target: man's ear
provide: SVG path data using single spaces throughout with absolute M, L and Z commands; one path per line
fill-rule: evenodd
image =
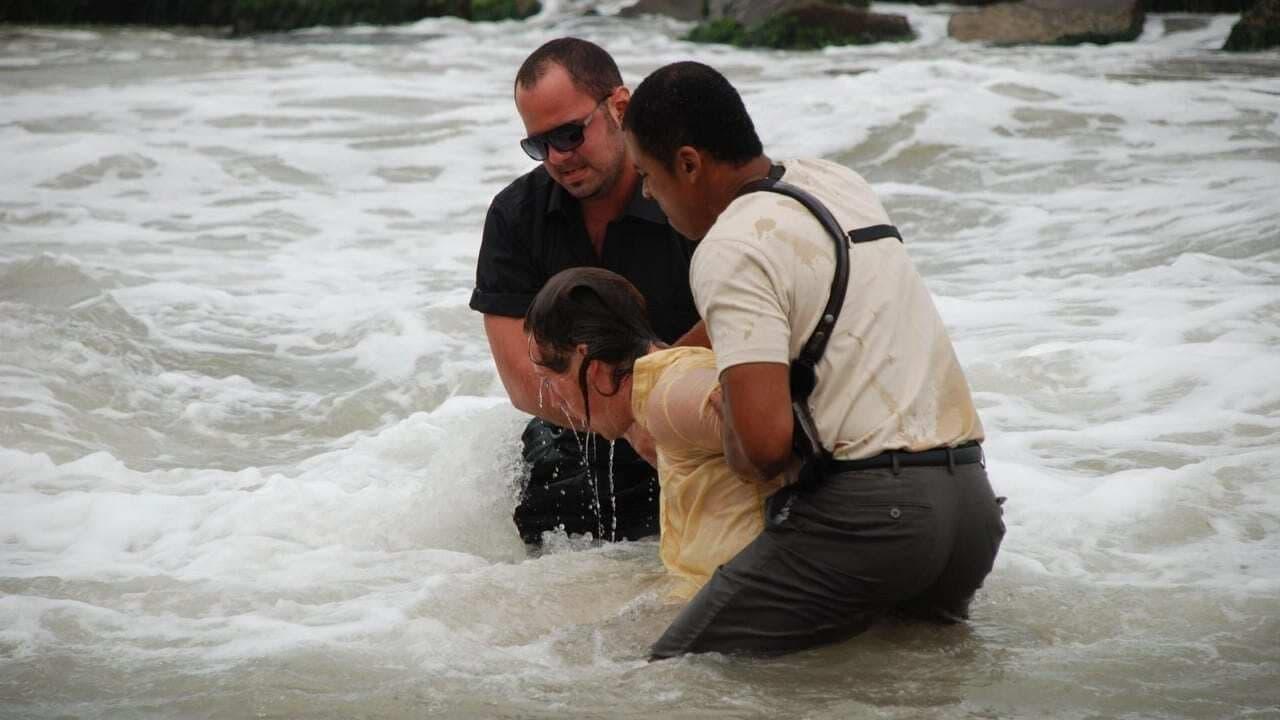
M 628 89 L 624 86 L 619 86 L 614 92 L 607 102 L 613 113 L 613 118 L 618 126 L 621 126 L 622 120 L 629 105 L 630 93 Z
M 691 146 L 686 145 L 677 149 L 675 156 L 674 169 L 675 175 L 687 184 L 696 184 L 703 171 L 703 161 L 700 152 Z

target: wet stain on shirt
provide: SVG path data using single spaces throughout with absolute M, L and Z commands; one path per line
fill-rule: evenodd
M 764 235 L 773 231 L 777 227 L 777 223 L 772 218 L 760 218 L 755 223 L 755 229 L 757 234 L 757 238 L 763 239 Z

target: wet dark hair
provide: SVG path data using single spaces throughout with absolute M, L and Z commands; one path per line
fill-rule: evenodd
M 638 147 L 669 170 L 673 169 L 676 150 L 683 146 L 691 146 L 706 152 L 718 161 L 739 167 L 763 154 L 763 147 L 738 92 L 721 73 L 702 63 L 686 61 L 669 64 L 653 72 L 641 82 L 632 95 L 624 117 L 623 128 L 631 133 Z
M 638 290 L 622 276 L 602 268 L 578 267 L 564 270 L 552 277 L 537 294 L 525 316 L 523 327 L 537 345 L 541 359 L 536 363 L 556 373 L 564 373 L 569 369 L 572 355 L 580 344 L 588 348 L 577 376 L 588 424 L 591 420 L 587 387 L 587 371 L 592 360 L 614 365 L 612 394 L 617 392 L 623 379 L 631 374 L 635 360 L 648 353 L 651 345 L 660 342 L 647 317 L 645 300 Z
M 623 84 L 620 72 L 613 58 L 601 47 L 588 41 L 572 37 L 563 37 L 546 42 L 527 57 L 519 69 L 515 79 L 516 86 L 528 90 L 534 87 L 553 65 L 559 65 L 565 69 L 575 87 L 585 94 L 598 100 L 607 96 Z

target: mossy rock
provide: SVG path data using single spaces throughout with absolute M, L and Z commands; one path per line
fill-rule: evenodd
M 537 13 L 542 9 L 542 5 L 536 0 L 471 0 L 471 10 L 470 19 L 474 21 L 498 21 L 512 19 L 524 19 Z
M 359 23 L 380 24 L 398 24 L 447 15 L 469 18 L 473 16 L 472 1 L 465 0 L 63 0 L 0 0 L 0 21 L 63 24 L 96 24 L 197 25 L 231 26 L 237 34 L 284 31 L 320 25 L 341 26 Z M 484 6 L 479 11 L 482 20 L 527 16 L 537 11 L 536 0 L 479 0 Z
M 0 22 L 63 24 L 135 24 L 158 25 L 206 25 L 225 26 L 231 24 L 232 10 L 237 0 L 0 0 Z
M 1146 11 L 1150 13 L 1238 13 L 1247 11 L 1257 0 L 1146 0 Z
M 685 39 L 695 42 L 728 44 L 743 47 L 808 50 L 831 46 L 865 44 L 887 41 L 905 41 L 914 39 L 915 35 L 905 17 L 894 15 L 881 15 L 828 3 L 808 2 L 784 10 L 751 27 L 729 18 L 722 18 L 702 23 L 692 29 Z
M 694 27 L 683 38 L 692 42 L 714 44 L 728 44 L 742 47 L 746 41 L 746 32 L 742 24 L 730 19 L 723 18 L 701 23 Z
M 396 24 L 416 21 L 424 18 L 451 15 L 466 17 L 469 11 L 467 0 L 235 0 L 232 23 L 237 34 L 289 30 L 320 25 L 342 26 L 360 23 L 377 24 Z

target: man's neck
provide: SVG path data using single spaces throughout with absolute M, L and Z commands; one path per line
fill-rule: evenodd
M 767 177 L 772 167 L 772 162 L 767 156 L 762 154 L 741 166 L 736 167 L 725 166 L 722 171 L 723 175 L 716 184 L 717 193 L 712 202 L 718 209 L 718 213 L 723 211 L 737 196 L 744 186 L 752 182 Z
M 602 246 L 604 228 L 613 220 L 622 215 L 632 198 L 638 177 L 633 166 L 625 162 L 620 169 L 618 178 L 607 192 L 595 197 L 582 200 L 580 204 L 584 221 L 599 254 Z

